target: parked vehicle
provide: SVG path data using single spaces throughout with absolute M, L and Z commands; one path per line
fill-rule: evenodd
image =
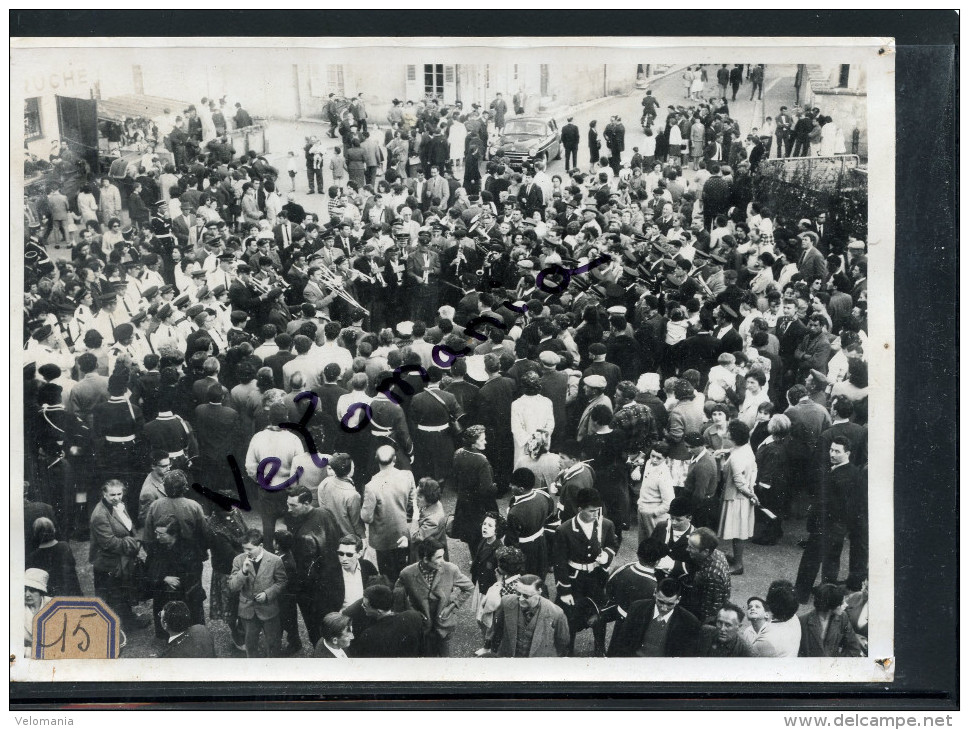
M 497 143 L 491 151 L 491 157 L 500 156 L 505 157 L 516 171 L 540 159 L 547 163 L 560 157 L 562 150 L 558 126 L 553 118 L 531 117 L 515 117 L 508 119 Z

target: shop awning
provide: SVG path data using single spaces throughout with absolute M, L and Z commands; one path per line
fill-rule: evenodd
M 180 115 L 184 109 L 189 106 L 189 102 L 166 98 L 144 95 L 133 94 L 103 99 L 97 101 L 98 119 L 122 122 L 127 118 L 142 117 L 152 119 L 162 116 L 167 108 L 172 115 Z

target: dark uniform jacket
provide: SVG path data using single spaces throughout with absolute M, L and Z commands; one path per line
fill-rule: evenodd
M 543 490 L 533 490 L 527 494 L 513 498 L 507 516 L 507 527 L 504 539 L 505 545 L 520 547 L 525 557 L 524 573 L 537 575 L 542 578 L 547 574 L 549 566 L 547 542 L 545 538 L 546 525 L 556 517 L 555 500 Z
M 657 585 L 657 575 L 653 569 L 645 567 L 637 562 L 631 562 L 621 567 L 610 575 L 606 588 L 609 602 L 616 604 L 618 614 L 623 620 L 627 617 L 629 608 L 635 601 L 652 599 Z
M 600 526 L 599 530 L 593 530 L 592 537 L 588 539 L 579 524 L 577 516 L 559 525 L 556 533 L 553 566 L 558 589 L 558 596 L 571 595 L 573 581 L 579 572 L 585 572 L 573 565 L 587 566 L 594 563 L 602 551 L 609 553 L 609 559 L 605 565 L 598 565 L 593 571 L 606 571 L 614 558 L 619 548 L 619 541 L 616 535 L 613 522 L 606 518 L 599 518 Z

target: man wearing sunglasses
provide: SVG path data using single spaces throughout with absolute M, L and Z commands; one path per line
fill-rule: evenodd
M 376 566 L 362 557 L 364 545 L 361 538 L 353 534 L 347 534 L 340 538 L 336 551 L 340 570 L 331 572 L 324 589 L 321 593 L 321 615 L 341 611 L 358 600 L 362 599 L 369 580 L 378 573 Z

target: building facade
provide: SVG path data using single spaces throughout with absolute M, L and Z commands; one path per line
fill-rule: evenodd
M 497 93 L 502 93 L 511 110 L 513 96 L 519 95 L 526 114 L 537 114 L 605 96 L 630 92 L 636 88 L 638 64 L 560 64 L 516 63 L 448 64 L 435 57 L 418 64 L 368 64 L 286 63 L 277 56 L 268 57 L 262 65 L 241 67 L 228 61 L 223 64 L 200 63 L 189 57 L 169 56 L 161 63 L 150 60 L 127 64 L 65 63 L 60 67 L 29 74 L 26 79 L 24 119 L 26 146 L 31 153 L 46 158 L 60 137 L 56 95 L 98 100 L 137 95 L 178 99 L 180 103 L 200 105 L 201 99 L 226 99 L 229 113 L 238 100 L 253 117 L 272 119 L 320 118 L 329 93 L 350 97 L 362 92 L 371 118 L 381 125 L 394 99 L 419 101 L 433 95 L 446 105 L 460 100 L 468 111 L 474 102 L 487 108 Z M 181 114 L 183 108 L 172 109 L 171 114 Z
M 867 136 L 868 119 L 867 106 L 867 80 L 865 66 L 858 64 L 829 64 L 825 65 L 807 65 L 803 67 L 808 82 L 802 85 L 801 104 L 807 108 L 818 107 L 825 116 L 830 116 L 840 127 L 844 135 L 847 151 L 867 160 L 868 141 Z

